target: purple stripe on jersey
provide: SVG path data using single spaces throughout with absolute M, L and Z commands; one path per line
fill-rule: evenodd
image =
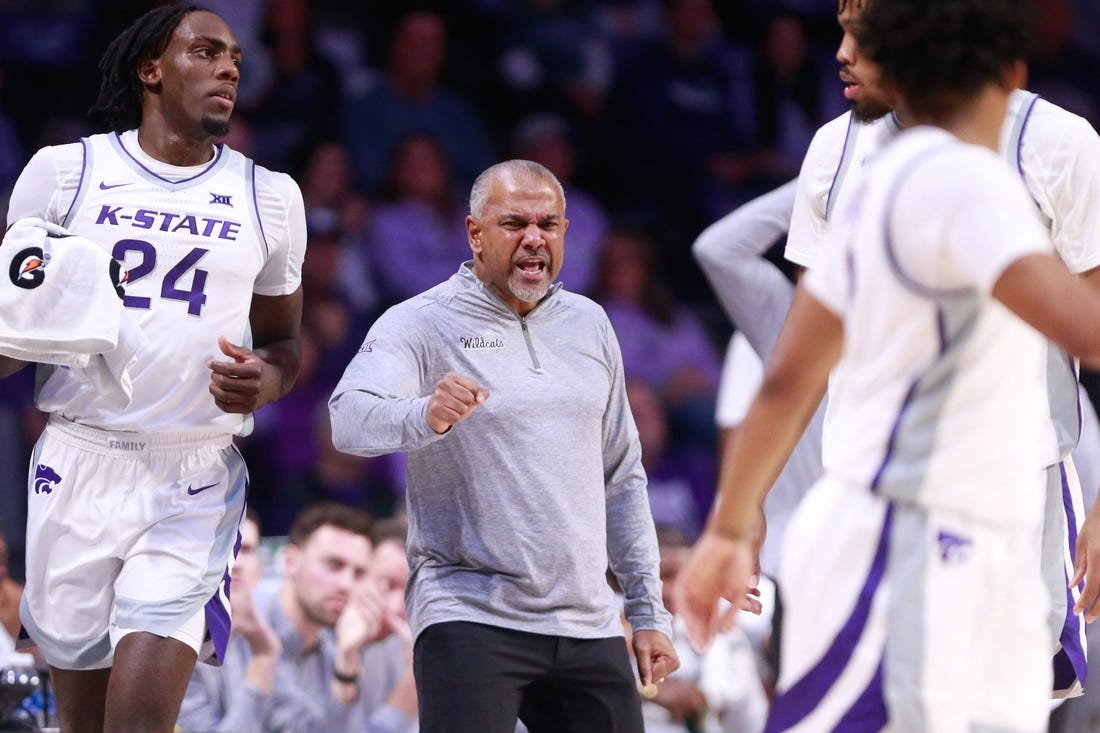
M 81 138 L 80 142 L 82 147 L 82 156 L 81 171 L 76 191 L 67 211 L 62 221 L 63 224 L 67 224 L 77 201 L 80 199 L 82 191 L 84 187 L 88 164 L 88 147 L 89 143 L 87 138 Z
M 798 724 L 818 706 L 849 663 L 856 646 L 866 626 L 874 596 L 884 576 L 892 523 L 893 504 L 888 502 L 879 540 L 869 572 L 852 612 L 821 659 L 803 677 L 777 696 L 768 717 L 765 733 L 780 733 Z
M 1087 679 L 1087 660 L 1081 637 L 1081 618 L 1073 612 L 1075 600 L 1071 589 L 1067 588 L 1067 605 L 1066 616 L 1059 639 L 1062 649 L 1055 655 L 1054 662 L 1055 690 L 1065 690 L 1073 685 L 1074 677 L 1084 685 Z M 1063 504 L 1068 530 L 1068 541 L 1071 559 L 1075 559 L 1078 531 L 1070 487 L 1064 463 L 1060 463 L 1059 467 L 1061 479 Z M 1069 567 L 1066 571 L 1067 586 L 1069 581 Z M 1083 582 L 1078 589 L 1083 588 Z M 1064 661 L 1059 661 L 1060 656 Z
M 204 167 L 202 171 L 191 177 L 177 181 L 170 180 L 158 175 L 141 163 L 123 144 L 120 133 L 116 132 L 114 134 L 119 148 L 132 160 L 134 164 L 154 178 L 172 186 L 179 186 L 195 180 L 207 174 L 220 161 L 223 151 L 223 144 L 218 144 L 214 145 L 215 153 L 209 164 Z
M 838 178 L 846 160 L 847 147 L 855 120 L 854 114 L 850 114 L 844 142 L 842 148 L 842 152 L 827 195 L 825 211 L 828 212 Z
M 870 491 L 877 495 L 883 475 L 893 456 L 902 420 L 915 395 L 919 382 L 914 382 L 907 392 L 891 429 L 883 458 L 870 484 Z
M 881 659 L 869 684 L 833 729 L 833 733 L 877 733 L 887 726 L 888 715 L 884 697 L 882 680 L 883 674 L 883 662 Z

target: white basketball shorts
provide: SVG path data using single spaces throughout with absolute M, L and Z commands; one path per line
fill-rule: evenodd
M 1037 565 L 1039 520 L 1032 526 L 997 526 L 953 513 L 888 501 L 865 490 L 826 476 L 813 487 L 790 522 L 783 550 L 779 583 L 784 602 L 779 683 L 766 731 L 868 731 L 962 733 L 977 730 L 1035 733 L 1046 730 L 1049 711 L 1051 645 L 1046 623 L 1048 604 Z
M 247 475 L 243 460 L 227 435 L 209 431 L 146 433 L 105 431 L 78 425 L 53 415 L 33 451 L 29 477 L 26 585 L 21 607 L 21 621 L 49 664 L 62 669 L 81 670 L 111 667 L 115 643 L 127 632 L 140 631 L 181 639 L 205 659 L 211 649 L 197 642 L 208 641 L 219 658 L 229 634 L 228 573 L 236 553 L 247 488 Z M 206 632 L 196 627 L 196 617 L 205 622 Z

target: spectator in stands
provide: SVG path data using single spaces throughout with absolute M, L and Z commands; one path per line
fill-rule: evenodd
M 399 142 L 411 132 L 429 133 L 438 139 L 445 149 L 460 187 L 465 188 L 492 159 L 492 145 L 484 124 L 474 107 L 459 94 L 441 86 L 440 77 L 447 54 L 447 30 L 441 13 L 424 10 L 412 10 L 399 19 L 391 40 L 386 68 L 383 77 L 365 90 L 351 94 L 345 99 L 341 115 L 344 140 L 349 148 L 360 186 L 369 194 L 378 195 L 384 187 L 387 164 Z

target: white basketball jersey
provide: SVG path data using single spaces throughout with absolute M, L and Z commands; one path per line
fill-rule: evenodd
M 1100 208 L 1087 203 L 1100 195 L 1100 138 L 1087 121 L 1024 90 L 1015 90 L 1010 96 L 999 143 L 1003 157 L 1022 180 L 1031 198 L 1037 218 L 1047 229 L 1059 255 L 1072 272 L 1081 273 L 1100 265 Z M 785 255 L 790 261 L 813 268 L 833 214 L 843 208 L 860 186 L 864 164 L 901 129 L 892 114 L 871 122 L 856 122 L 849 112 L 827 123 L 817 132 L 803 162 Z M 1047 343 L 1046 383 L 1049 405 L 1044 465 L 1052 465 L 1071 453 L 1080 436 L 1080 410 L 1074 364 L 1057 345 Z M 826 411 L 822 453 L 832 451 L 832 407 Z M 841 377 L 835 374 L 830 381 L 830 392 Z
M 817 265 L 805 276 L 808 291 L 844 320 L 845 344 L 838 369 L 844 376 L 830 392 L 832 448 L 824 457 L 826 473 L 892 498 L 960 512 L 994 522 L 1034 521 L 1042 509 L 1041 457 L 1045 430 L 1043 337 L 990 296 L 993 285 L 1008 266 L 1025 255 L 1052 251 L 1047 233 L 1034 216 L 1021 182 L 989 151 L 962 143 L 940 129 L 918 128 L 900 135 L 869 167 L 851 206 L 835 216 Z
M 218 348 L 218 336 L 250 347 L 249 312 L 253 293 L 276 295 L 290 294 L 299 286 L 305 234 L 300 191 L 287 175 L 271 173 L 226 146 L 217 146 L 211 162 L 192 168 L 177 168 L 152 159 L 139 150 L 136 132 L 90 136 L 77 144 L 39 151 L 54 156 L 58 179 L 42 214 L 100 245 L 128 271 L 124 307 L 150 340 L 132 370 L 133 400 L 126 410 L 112 409 L 99 395 L 65 368 L 41 368 L 37 398 L 38 407 L 76 422 L 108 429 L 152 431 L 217 427 L 234 434 L 242 429 L 243 416 L 220 411 L 208 390 L 211 360 L 229 360 Z M 13 194 L 14 209 L 23 204 L 20 196 Z M 42 182 L 28 181 L 27 188 L 42 187 Z M 31 161 L 23 177 L 33 178 Z
M 808 268 L 814 265 L 832 213 L 843 208 L 859 185 L 865 163 L 896 135 L 900 128 L 897 118 L 892 113 L 873 121 L 860 121 L 848 112 L 823 125 L 815 135 L 803 161 L 798 180 L 798 187 L 784 255 L 788 260 Z

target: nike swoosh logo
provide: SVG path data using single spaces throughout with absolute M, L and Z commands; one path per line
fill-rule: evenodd
M 99 186 L 100 190 L 107 190 L 119 187 L 130 185 L 130 183 L 128 182 L 113 184 L 108 184 L 105 182 L 100 182 Z
M 187 491 L 188 495 L 195 495 L 200 493 L 210 488 L 217 486 L 219 484 L 216 482 L 214 483 L 196 488 L 192 488 L 189 484 Z

